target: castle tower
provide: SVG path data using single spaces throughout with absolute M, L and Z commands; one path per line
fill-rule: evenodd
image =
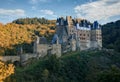
M 73 20 L 71 16 L 67 16 L 66 18 L 67 26 L 68 36 L 69 36 L 74 33 L 73 22 Z
M 102 38 L 101 29 L 98 22 L 96 21 L 94 21 L 92 30 L 91 31 L 91 47 L 96 48 L 97 48 L 101 49 L 102 47 Z
M 55 44 L 52 44 L 52 47 L 51 54 L 57 55 L 55 56 L 59 57 L 61 56 L 61 44 L 59 44 L 59 38 L 60 37 L 56 36 L 57 39 Z
M 100 49 L 102 48 L 102 34 L 101 27 L 97 26 L 99 27 L 96 29 L 96 38 L 99 50 Z
M 37 36 L 34 42 L 33 49 L 33 53 L 37 53 L 37 46 L 39 43 L 39 37 Z
M 73 26 L 72 16 L 71 18 L 71 16 L 67 16 L 66 19 L 68 27 L 69 26 Z

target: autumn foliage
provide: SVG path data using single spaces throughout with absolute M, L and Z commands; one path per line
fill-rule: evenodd
M 9 52 L 8 50 L 11 50 L 11 53 L 13 49 L 14 51 L 16 47 L 13 47 L 16 45 L 27 44 L 25 43 L 30 44 L 34 41 L 36 35 L 39 36 L 44 36 L 49 38 L 49 36 L 51 37 L 55 32 L 55 23 L 52 22 L 51 24 L 51 22 L 44 19 L 44 22 L 43 20 L 42 22 L 43 19 L 38 19 L 42 21 L 40 22 L 42 23 L 34 23 L 34 22 L 29 24 L 29 22 L 27 23 L 26 24 L 24 20 L 29 21 L 27 20 L 32 20 L 30 22 L 37 20 L 37 19 L 29 19 L 25 20 L 27 19 L 23 19 L 22 23 L 19 22 L 21 22 L 20 20 L 12 23 L 7 23 L 9 24 L 3 25 L 4 24 L 0 23 L 0 55 L 4 55 L 7 50 L 7 53 L 9 56 Z
M 12 46 L 13 46 L 17 44 L 21 44 L 25 42 L 28 43 L 30 43 L 32 40 L 32 32 L 27 30 L 29 29 L 27 28 L 23 28 L 26 26 L 14 24 L 11 23 L 11 24 L 2 25 L 1 23 L 0 28 L 0 50 L 1 54 L 5 52 L 3 51 L 8 48 L 10 48 L 11 50 Z
M 11 64 L 6 65 L 5 63 L 1 62 L 0 63 L 0 82 L 4 82 L 5 79 L 12 74 L 14 74 L 14 66 L 15 65 Z

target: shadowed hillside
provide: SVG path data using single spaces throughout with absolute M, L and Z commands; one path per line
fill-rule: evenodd
M 103 47 L 111 49 L 115 49 L 115 50 L 120 52 L 120 20 L 119 20 L 115 22 L 108 23 L 102 26 L 104 28 L 102 28 L 103 42 Z
M 90 51 L 74 52 L 70 52 L 65 54 L 60 58 L 56 58 L 56 56 L 49 56 L 40 60 L 35 60 L 33 59 L 29 61 L 29 65 L 27 67 L 21 68 L 16 68 L 15 74 L 8 78 L 7 78 L 5 82 L 42 82 L 119 82 L 120 80 L 120 53 L 113 52 L 109 51 L 101 51 L 93 50 L 95 51 Z M 31 61 L 33 62 L 30 62 Z

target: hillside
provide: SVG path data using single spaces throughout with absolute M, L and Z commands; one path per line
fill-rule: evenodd
M 115 50 L 120 52 L 120 20 L 119 20 L 115 22 L 108 23 L 102 26 L 102 30 L 103 40 L 103 47 L 111 49 L 115 49 Z
M 43 58 L 39 60 L 33 59 L 30 60 L 33 62 L 29 62 L 29 65 L 25 67 L 20 68 L 18 67 L 16 68 L 15 75 L 14 73 L 11 77 L 7 78 L 5 82 L 119 82 L 120 80 L 120 53 L 118 53 L 110 51 L 99 51 L 95 50 L 93 51 L 89 51 L 75 52 L 71 52 L 64 54 L 61 58 L 57 58 L 53 55 L 54 56 L 48 56 L 50 57 Z
M 109 23 L 102 26 L 103 43 L 103 47 L 106 48 L 111 49 L 115 49 L 115 51 L 108 50 L 104 50 L 98 51 L 99 50 L 90 51 L 70 52 L 67 53 L 62 55 L 62 57 L 58 58 L 55 57 L 57 56 L 49 56 L 42 58 L 39 60 L 33 59 L 35 58 L 28 60 L 29 64 L 24 67 L 19 67 L 19 66 L 15 68 L 15 73 L 6 79 L 5 82 L 119 82 L 120 80 L 120 55 L 119 51 L 120 47 L 120 21 L 116 21 L 116 22 Z M 4 25 L 0 23 L 0 32 L 2 36 L 1 35 L 0 43 L 0 49 L 1 47 L 0 53 L 5 55 L 7 54 L 11 54 L 11 53 L 16 55 L 18 50 L 17 49 L 22 46 L 25 54 L 31 51 L 32 51 L 32 47 L 33 45 L 32 43 L 35 38 L 36 35 L 40 36 L 44 36 L 48 38 L 48 40 L 50 40 L 55 31 L 55 20 L 54 23 L 50 23 L 50 20 L 44 19 L 45 20 L 43 23 L 42 19 L 36 18 L 25 18 L 23 19 L 18 19 L 9 24 Z M 37 20 L 36 22 L 31 22 L 34 21 Z
M 51 41 L 51 39 L 55 31 L 55 20 L 48 20 L 44 18 L 22 18 L 24 19 L 19 19 L 15 20 L 11 23 L 9 23 L 5 25 L 4 26 L 1 22 L 0 25 L 0 36 L 1 34 L 0 41 L 0 55 L 17 55 L 20 51 L 20 47 L 22 47 L 25 54 L 26 53 L 32 53 L 33 42 L 37 34 L 37 36 L 44 36 L 49 40 L 47 41 Z
M 1 22 L 0 25 L 0 35 L 2 35 L 0 39 L 0 55 L 11 55 L 9 54 L 16 55 L 18 53 L 19 49 L 19 48 L 22 44 L 24 51 L 24 53 L 29 52 L 27 53 L 32 53 L 32 49 L 33 43 L 32 43 L 36 35 L 40 36 L 44 36 L 47 37 L 48 41 L 51 41 L 51 39 L 53 35 L 55 32 L 55 20 L 48 20 L 44 18 L 19 18 L 21 19 L 17 19 L 12 22 L 13 23 L 9 23 L 5 25 L 4 26 Z M 115 22 L 108 23 L 102 26 L 103 45 L 104 48 L 113 49 L 119 52 L 120 52 L 120 20 L 119 20 Z
M 56 20 L 50 20 L 43 18 L 20 18 L 15 20 L 11 23 L 14 23 L 20 25 L 33 25 L 35 26 L 31 29 L 34 30 L 35 35 L 49 37 L 49 35 L 53 34 L 55 31 L 55 26 Z

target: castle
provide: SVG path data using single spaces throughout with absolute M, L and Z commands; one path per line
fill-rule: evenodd
M 33 58 L 38 58 L 43 57 L 47 55 L 54 55 L 54 54 L 58 57 L 60 57 L 62 53 L 65 53 L 71 51 L 90 50 L 88 49 L 101 49 L 102 47 L 102 41 L 101 28 L 96 20 L 94 23 L 90 23 L 89 21 L 82 19 L 72 19 L 72 17 L 71 16 L 67 16 L 65 20 L 63 17 L 57 19 L 56 24 L 56 31 L 52 39 L 51 43 L 47 43 L 47 39 L 44 37 L 38 37 L 38 35 L 35 41 L 34 40 L 33 52 L 35 53 L 29 54 L 30 53 L 23 54 L 21 49 L 21 54 L 17 56 L 0 56 L 0 60 L 3 61 L 11 61 L 15 63 L 19 62 L 20 60 L 21 65 L 25 65 L 26 64 L 28 59 Z
M 56 31 L 51 42 L 51 44 L 46 43 L 46 41 L 45 37 L 37 37 L 36 41 L 35 42 L 34 49 L 34 53 L 41 54 L 40 56 L 43 56 L 49 54 L 56 54 L 58 57 L 62 55 L 60 54 L 70 51 L 84 50 L 91 49 L 97 49 L 95 48 L 101 49 L 102 47 L 102 41 L 101 28 L 97 21 L 93 21 L 95 22 L 93 24 L 88 21 L 84 19 L 77 19 L 79 18 L 72 19 L 72 17 L 71 16 L 67 16 L 65 20 L 63 17 L 57 19 L 56 24 Z

